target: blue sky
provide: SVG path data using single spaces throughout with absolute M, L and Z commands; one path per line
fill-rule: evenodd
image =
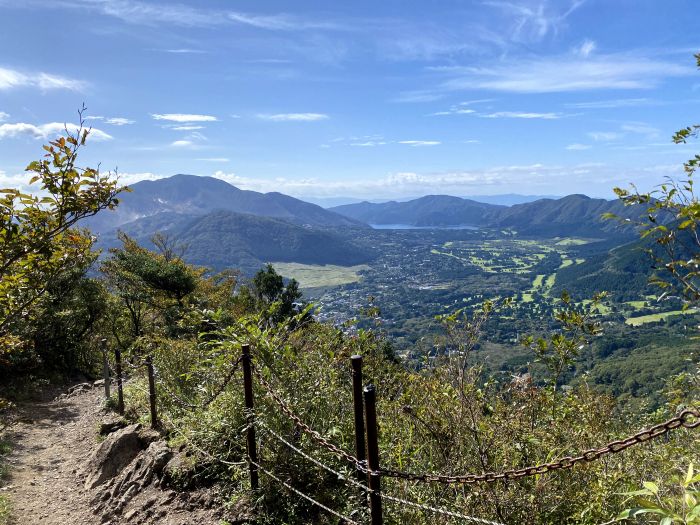
M 508 193 L 611 196 L 611 187 L 633 182 L 650 189 L 668 176 L 681 175 L 681 165 L 698 147 L 671 145 L 670 134 L 683 125 L 700 122 L 700 77 L 691 54 L 700 51 L 697 23 L 700 7 L 697 0 L 548 0 L 291 2 L 232 0 L 178 2 L 122 0 L 0 0 L 0 183 L 20 185 L 25 164 L 41 155 L 41 144 L 76 119 L 77 109 L 85 102 L 94 132 L 81 161 L 118 169 L 125 183 L 183 173 L 217 176 L 245 189 L 282 192 L 309 199 L 328 197 L 395 198 L 440 193 L 467 195 Z

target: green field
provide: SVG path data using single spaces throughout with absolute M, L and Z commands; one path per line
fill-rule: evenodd
M 633 326 L 639 326 L 647 323 L 656 322 L 667 318 L 673 316 L 682 315 L 686 315 L 698 313 L 698 309 L 691 309 L 687 310 L 677 310 L 673 311 L 647 315 L 638 317 L 634 317 L 626 319 L 626 324 Z
M 288 278 L 292 278 L 298 281 L 301 288 L 312 288 L 337 286 L 357 282 L 361 279 L 359 272 L 371 269 L 366 265 L 359 265 L 347 267 L 332 265 L 309 265 L 297 263 L 273 262 L 272 264 L 276 271 L 283 276 Z

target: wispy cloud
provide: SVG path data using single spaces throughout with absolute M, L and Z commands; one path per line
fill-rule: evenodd
M 113 118 L 109 118 L 105 119 L 105 123 L 108 124 L 118 126 L 130 125 L 135 123 L 135 121 L 122 117 L 111 117 Z
M 574 143 L 567 146 L 566 145 L 566 150 L 577 151 L 581 151 L 591 149 L 592 146 L 590 145 L 578 143 Z
M 175 54 L 205 54 L 208 52 L 200 49 L 184 48 L 178 48 L 176 49 L 165 49 L 159 50 L 166 53 Z
M 156 120 L 162 120 L 181 123 L 198 122 L 213 122 L 218 121 L 217 117 L 209 115 L 195 114 L 189 114 L 171 113 L 169 114 L 151 114 L 152 118 Z
M 278 114 L 258 114 L 259 119 L 277 122 L 301 121 L 304 122 L 317 121 L 326 120 L 330 118 L 327 114 L 321 113 L 282 113 Z
M 0 139 L 24 137 L 30 137 L 36 139 L 45 139 L 64 134 L 66 129 L 71 133 L 75 134 L 80 127 L 75 124 L 68 124 L 54 122 L 38 125 L 23 123 L 10 123 L 0 124 Z M 112 136 L 99 129 L 92 128 L 90 132 L 90 139 L 98 141 L 112 140 Z
M 566 104 L 570 107 L 582 109 L 609 109 L 631 107 L 655 105 L 658 102 L 648 98 L 624 98 L 622 99 L 617 99 L 582 102 Z
M 619 130 L 613 131 L 597 131 L 589 132 L 587 135 L 597 142 L 612 142 L 617 141 L 631 134 L 640 135 L 649 140 L 658 138 L 660 134 L 660 130 L 644 122 L 628 122 L 620 125 Z
M 168 25 L 187 27 L 211 27 L 238 24 L 262 29 L 278 31 L 302 31 L 311 29 L 322 30 L 334 30 L 344 28 L 340 23 L 310 19 L 284 13 L 274 14 L 266 14 L 246 13 L 223 9 L 210 9 L 179 3 L 158 3 L 135 0 L 72 0 L 68 2 L 63 2 L 63 7 L 78 9 L 90 9 L 106 16 L 117 18 L 127 23 L 147 26 Z M 170 52 L 189 52 L 193 50 L 185 49 L 164 50 Z
M 258 28 L 270 30 L 293 31 L 299 31 L 311 29 L 332 30 L 342 29 L 345 27 L 336 23 L 323 21 L 316 21 L 286 14 L 264 15 L 252 14 L 237 12 L 227 12 L 228 19 L 236 23 L 252 26 Z
M 628 123 L 621 125 L 621 129 L 626 132 L 643 135 L 650 139 L 658 138 L 660 134 L 660 130 L 650 125 L 645 123 L 634 122 L 632 123 Z
M 74 91 L 82 91 L 87 87 L 87 83 L 83 81 L 46 73 L 42 72 L 30 73 L 26 73 L 11 69 L 0 67 L 0 90 L 7 90 L 15 88 L 29 87 L 38 88 L 42 90 L 51 90 L 62 89 Z
M 177 131 L 191 131 L 205 129 L 205 127 L 204 126 L 196 125 L 185 125 L 181 126 L 175 126 L 168 128 Z
M 5 122 L 10 116 L 8 113 L 1 111 L 0 112 L 0 122 Z
M 504 111 L 495 112 L 486 114 L 480 114 L 479 117 L 488 118 L 533 119 L 554 120 L 566 117 L 566 115 L 561 113 L 549 112 L 542 113 L 534 112 Z
M 96 120 L 105 122 L 107 124 L 118 126 L 130 125 L 135 123 L 135 121 L 122 117 L 112 117 L 108 118 L 103 116 L 85 116 L 83 120 L 89 121 Z
M 595 141 L 600 142 L 610 142 L 621 139 L 624 135 L 623 133 L 611 131 L 593 131 L 586 134 Z
M 482 89 L 505 92 L 524 93 L 546 93 L 583 91 L 605 89 L 646 89 L 655 87 L 666 78 L 693 74 L 693 69 L 687 66 L 637 54 L 620 54 L 597 55 L 586 58 L 568 55 L 564 56 L 523 59 L 497 65 L 487 65 L 480 67 L 457 67 L 443 68 L 442 72 L 452 77 L 441 85 L 439 89 L 452 90 L 467 90 Z
M 199 161 L 208 162 L 221 163 L 225 163 L 230 161 L 230 159 L 229 158 L 221 157 L 211 157 L 209 158 L 199 158 L 195 160 Z
M 597 46 L 595 42 L 591 40 L 586 39 L 583 43 L 574 50 L 575 53 L 584 58 L 588 58 L 595 50 Z
M 440 141 L 428 140 L 404 140 L 396 142 L 399 144 L 408 145 L 413 147 L 434 146 L 442 144 Z
M 535 42 L 540 41 L 549 35 L 556 35 L 571 13 L 583 5 L 584 0 L 547 2 L 543 0 L 532 2 L 488 1 L 483 4 L 499 9 L 510 19 L 508 35 L 510 39 L 519 42 Z
M 194 146 L 194 142 L 190 140 L 186 140 L 182 139 L 183 140 L 179 140 L 173 141 L 170 145 L 171 147 L 178 148 L 189 148 L 193 146 Z

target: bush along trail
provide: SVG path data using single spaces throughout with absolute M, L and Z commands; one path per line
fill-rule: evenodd
M 216 498 L 211 489 L 172 490 L 172 486 L 185 484 L 187 458 L 168 447 L 158 434 L 138 424 L 128 424 L 104 407 L 103 382 L 77 384 L 58 395 L 45 394 L 42 399 L 19 404 L 11 422 L 2 434 L 3 446 L 9 451 L 4 459 L 6 472 L 0 492 L 10 508 L 6 523 L 14 525 L 79 525 L 132 523 L 136 524 L 201 525 L 220 524 L 225 518 L 234 523 L 246 518 L 234 509 L 227 517 L 215 502 Z

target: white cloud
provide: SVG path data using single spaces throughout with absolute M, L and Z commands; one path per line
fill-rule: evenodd
M 482 67 L 455 67 L 443 68 L 443 72 L 453 77 L 441 84 L 441 89 L 450 90 L 466 90 L 483 89 L 497 91 L 521 93 L 543 93 L 566 92 L 606 89 L 646 89 L 656 87 L 664 78 L 694 74 L 693 69 L 687 66 L 634 54 L 614 54 L 590 56 L 585 59 L 575 56 L 567 56 L 524 59 L 493 65 L 489 64 Z
M 403 140 L 396 143 L 401 144 L 408 145 L 413 147 L 432 146 L 440 145 L 442 143 L 439 141 L 435 141 L 415 140 Z
M 507 32 L 510 39 L 517 42 L 537 42 L 549 35 L 556 35 L 564 24 L 569 15 L 583 4 L 585 0 L 547 2 L 543 1 L 531 3 L 524 2 L 498 1 L 494 0 L 484 2 L 485 5 L 497 8 L 509 17 L 509 26 Z
M 113 118 L 109 118 L 105 119 L 105 123 L 117 126 L 130 125 L 136 123 L 134 122 L 136 121 L 121 117 L 111 117 Z
M 170 129 L 178 131 L 190 131 L 204 129 L 206 128 L 204 126 L 192 125 L 185 125 L 183 126 L 175 126 L 171 128 Z
M 621 129 L 626 132 L 638 134 L 643 135 L 650 139 L 657 138 L 660 134 L 660 130 L 648 124 L 642 123 L 626 123 L 621 126 Z
M 539 119 L 550 120 L 559 119 L 565 117 L 563 114 L 550 112 L 544 113 L 528 112 L 506 111 L 501 111 L 487 114 L 478 115 L 485 118 L 508 118 L 531 119 Z
M 328 114 L 318 113 L 284 113 L 280 114 L 259 114 L 257 118 L 276 122 L 299 121 L 318 121 L 325 120 L 329 118 Z
M 597 47 L 595 42 L 591 40 L 586 39 L 575 51 L 575 53 L 584 58 L 587 58 Z
M 45 139 L 60 135 L 64 135 L 67 128 L 70 133 L 76 133 L 79 128 L 77 124 L 67 124 L 54 122 L 52 123 L 37 125 L 25 123 L 14 123 L 0 124 L 0 139 L 28 136 L 37 139 Z M 90 138 L 87 140 L 103 141 L 112 139 L 112 136 L 99 129 L 92 128 L 90 132 Z
M 388 143 L 384 141 L 380 141 L 368 140 L 369 141 L 359 142 L 354 142 L 349 144 L 350 146 L 359 147 L 374 147 L 378 146 L 385 145 Z
M 194 144 L 193 142 L 189 140 L 175 140 L 177 141 L 173 141 L 170 145 L 171 147 L 180 148 L 189 148 L 195 145 Z
M 589 132 L 588 134 L 593 140 L 601 142 L 610 142 L 622 139 L 630 134 L 642 135 L 649 140 L 657 138 L 660 134 L 660 130 L 648 124 L 641 122 L 629 122 L 620 125 L 619 131 L 599 131 Z
M 623 138 L 624 134 L 617 132 L 610 132 L 597 131 L 593 132 L 590 132 L 586 134 L 595 141 L 600 142 L 609 142 L 617 140 Z
M 585 109 L 607 109 L 642 106 L 651 105 L 656 104 L 653 100 L 646 98 L 628 98 L 624 99 L 618 99 L 583 102 L 567 104 L 570 107 Z
M 172 113 L 168 114 L 151 114 L 152 118 L 156 120 L 162 120 L 176 122 L 180 123 L 199 122 L 213 122 L 218 121 L 217 117 L 209 115 L 193 114 L 189 114 Z
M 342 29 L 342 27 L 335 23 L 309 20 L 286 14 L 266 15 L 261 15 L 249 14 L 238 12 L 227 12 L 228 19 L 236 23 L 269 30 L 294 31 L 313 29 L 322 29 L 326 30 L 337 29 Z
M 591 145 L 576 143 L 574 143 L 567 146 L 566 145 L 566 150 L 579 151 L 581 151 L 591 149 Z
M 5 122 L 10 116 L 8 113 L 1 111 L 0 112 L 0 122 Z
M 42 72 L 34 73 L 25 73 L 15 70 L 0 67 L 0 90 L 5 90 L 24 87 L 32 87 L 44 90 L 64 89 L 75 91 L 83 91 L 87 86 L 86 82 L 69 78 Z
M 207 52 L 203 50 L 186 48 L 179 48 L 177 49 L 167 49 L 161 50 L 164 52 L 174 54 L 206 54 Z

